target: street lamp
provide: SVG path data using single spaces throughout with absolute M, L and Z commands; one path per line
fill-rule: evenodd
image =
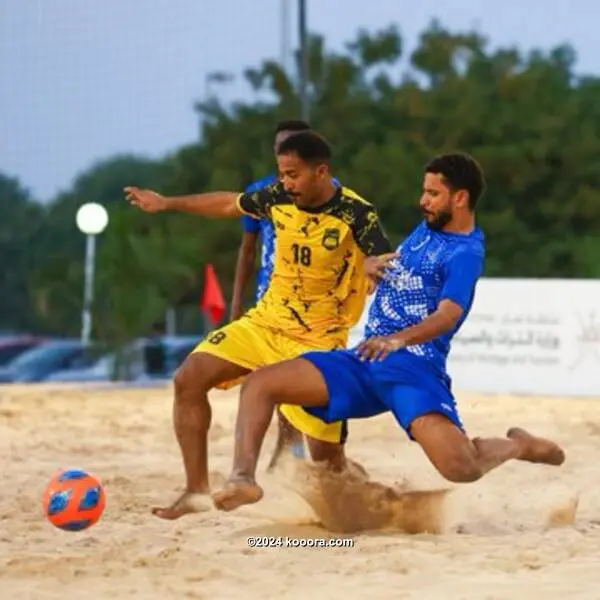
M 300 47 L 300 86 L 301 118 L 304 120 L 309 120 L 310 111 L 308 90 L 309 80 L 309 60 L 307 35 L 307 11 L 306 0 L 298 0 L 298 27 Z
M 76 222 L 77 226 L 82 233 L 86 235 L 84 298 L 83 304 L 82 315 L 81 341 L 85 348 L 90 342 L 92 320 L 91 317 L 91 310 L 93 298 L 93 286 L 95 259 L 95 248 L 96 236 L 104 231 L 108 223 L 109 219 L 107 211 L 102 205 L 95 203 L 86 203 L 79 208 L 76 214 Z

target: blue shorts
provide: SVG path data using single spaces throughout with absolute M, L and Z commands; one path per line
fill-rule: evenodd
M 327 423 L 352 419 L 368 418 L 390 411 L 411 440 L 410 427 L 415 419 L 428 413 L 441 413 L 460 429 L 464 431 L 451 390 L 450 378 L 440 374 L 418 357 L 405 350 L 398 351 L 378 362 L 362 362 L 353 349 L 309 352 L 299 357 L 311 362 L 321 373 L 327 385 L 329 401 L 326 407 L 303 407 L 305 411 Z

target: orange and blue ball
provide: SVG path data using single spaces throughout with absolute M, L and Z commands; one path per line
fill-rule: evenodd
M 48 520 L 56 527 L 66 531 L 79 531 L 89 528 L 97 522 L 103 513 L 106 502 L 105 492 L 102 485 L 98 479 L 84 471 L 79 469 L 69 469 L 60 472 L 50 481 L 43 494 L 43 510 Z

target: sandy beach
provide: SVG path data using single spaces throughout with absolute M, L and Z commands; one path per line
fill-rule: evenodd
M 18 600 L 87 597 L 95 599 L 266 598 L 362 599 L 367 597 L 428 600 L 597 599 L 600 587 L 600 467 L 597 462 L 600 448 L 600 402 L 593 400 L 458 396 L 463 420 L 472 435 L 503 435 L 508 427 L 516 424 L 553 438 L 565 447 L 568 459 L 561 469 L 511 462 L 473 485 L 448 485 L 434 472 L 419 447 L 409 442 L 389 415 L 351 423 L 348 454 L 367 468 L 372 484 L 365 484 L 366 496 L 355 486 L 344 509 L 331 503 L 335 495 L 319 500 L 311 468 L 290 465 L 271 477 L 263 472 L 275 439 L 272 426 L 264 451 L 259 478 L 267 493 L 262 503 L 227 514 L 212 510 L 169 523 L 150 516 L 150 507 L 171 501 L 184 484 L 179 452 L 171 427 L 171 387 L 140 389 L 83 389 L 33 386 L 0 388 L 0 459 L 3 486 L 0 495 L 0 586 L 3 598 Z M 50 477 L 61 467 L 80 467 L 100 477 L 105 487 L 108 507 L 99 523 L 86 532 L 66 533 L 51 527 L 41 512 L 41 494 Z M 238 389 L 212 394 L 211 468 L 216 483 L 229 472 Z M 317 538 L 346 539 L 335 547 L 250 548 L 249 536 L 283 537 L 303 545 Z M 378 483 L 420 491 L 450 489 L 448 494 L 409 499 L 386 492 Z M 331 532 L 322 523 L 347 528 L 382 527 L 380 531 Z M 372 513 L 364 523 L 356 513 L 363 502 Z M 437 533 L 405 533 L 420 528 L 436 529 Z

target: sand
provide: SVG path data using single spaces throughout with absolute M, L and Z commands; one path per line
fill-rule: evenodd
M 260 477 L 266 493 L 263 502 L 232 513 L 206 512 L 168 523 L 149 515 L 150 507 L 173 499 L 183 483 L 179 453 L 171 428 L 171 388 L 125 389 L 78 389 L 56 386 L 0 387 L 0 461 L 3 478 L 0 496 L 0 586 L 2 597 L 16 600 L 87 597 L 92 599 L 267 598 L 362 599 L 367 597 L 428 600 L 573 599 L 598 598 L 600 542 L 600 401 L 590 400 L 458 396 L 467 429 L 479 435 L 502 434 L 515 423 L 556 439 L 567 451 L 567 462 L 560 468 L 514 463 L 501 467 L 476 484 L 447 485 L 427 462 L 420 448 L 408 441 L 389 416 L 351 423 L 348 453 L 366 467 L 374 484 L 372 507 L 386 515 L 378 524 L 437 529 L 437 533 L 409 533 L 391 530 L 341 533 L 327 531 L 300 492 L 318 509 L 323 519 L 348 525 L 348 518 L 336 521 L 335 506 L 319 507 L 318 493 L 306 489 L 307 482 L 316 482 L 313 470 L 289 465 L 274 477 L 263 472 L 275 439 L 271 430 L 263 454 Z M 53 528 L 41 513 L 40 499 L 47 481 L 58 468 L 73 466 L 85 469 L 103 479 L 108 503 L 102 519 L 88 531 L 70 534 Z M 212 461 L 215 482 L 229 472 L 237 390 L 213 394 Z M 250 548 L 248 536 L 287 537 L 301 544 L 319 538 L 337 539 L 337 547 Z M 377 482 L 420 490 L 452 489 L 447 495 L 414 503 L 377 488 Z M 407 514 L 418 505 L 424 514 Z M 365 502 L 355 497 L 348 502 Z

